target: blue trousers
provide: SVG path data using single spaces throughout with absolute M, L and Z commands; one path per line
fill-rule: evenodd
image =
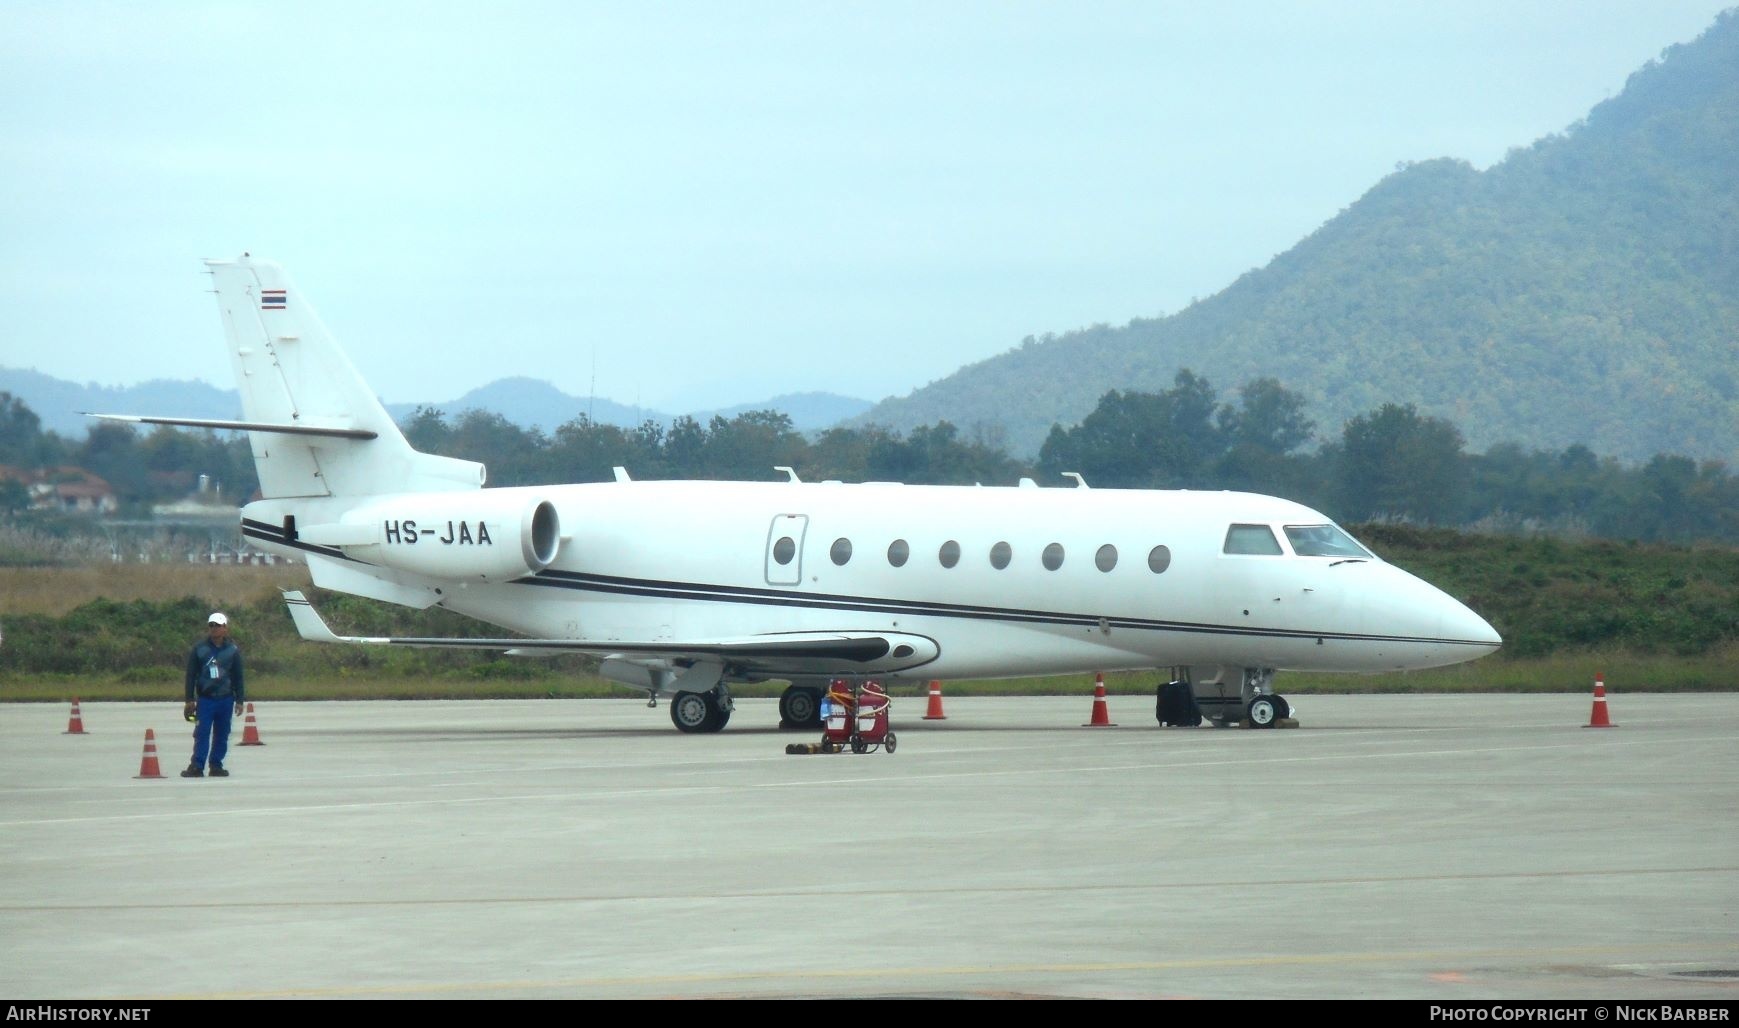
M 222 766 L 227 752 L 235 702 L 234 697 L 200 697 L 197 701 L 197 719 L 194 730 L 194 750 L 191 763 L 193 767 L 205 767 L 209 750 L 210 766 L 214 768 Z

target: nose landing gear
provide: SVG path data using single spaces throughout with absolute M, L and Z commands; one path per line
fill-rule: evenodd
M 1247 706 L 1247 717 L 1252 727 L 1259 728 L 1267 728 L 1276 727 L 1279 722 L 1290 717 L 1290 706 L 1284 698 L 1278 695 L 1258 695 L 1251 700 Z

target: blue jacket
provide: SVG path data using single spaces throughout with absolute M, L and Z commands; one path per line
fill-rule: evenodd
M 229 639 L 219 648 L 207 638 L 196 645 L 189 655 L 186 670 L 185 701 L 193 702 L 196 696 L 216 698 L 232 698 L 236 704 L 243 703 L 245 696 L 242 661 L 238 647 Z

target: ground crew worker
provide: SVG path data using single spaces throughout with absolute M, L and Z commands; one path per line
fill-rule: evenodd
M 205 776 L 208 757 L 211 777 L 227 777 L 230 773 L 223 767 L 233 715 L 243 712 L 245 696 L 242 662 L 238 647 L 228 638 L 228 620 L 222 612 L 213 612 L 208 619 L 208 637 L 194 646 L 187 660 L 184 715 L 195 723 L 193 760 L 180 777 L 194 778 Z

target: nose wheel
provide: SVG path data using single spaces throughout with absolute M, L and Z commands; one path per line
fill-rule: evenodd
M 1290 707 L 1286 700 L 1278 695 L 1261 695 L 1252 699 L 1247 706 L 1247 716 L 1253 728 L 1272 728 L 1279 720 L 1290 716 Z

